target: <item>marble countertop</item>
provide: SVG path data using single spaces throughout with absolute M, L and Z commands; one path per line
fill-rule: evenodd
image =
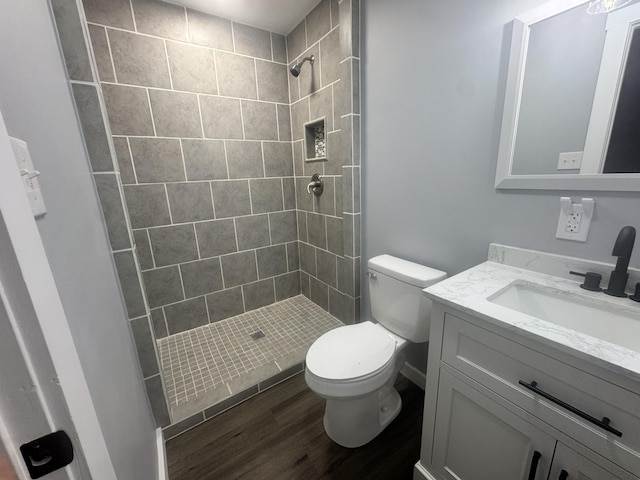
M 590 292 L 580 288 L 580 279 L 573 280 L 500 263 L 496 261 L 488 261 L 425 289 L 423 293 L 434 300 L 515 332 L 565 352 L 640 381 L 640 352 L 611 343 L 499 305 L 487 300 L 515 281 L 530 283 L 546 288 L 550 287 L 561 290 L 563 294 L 580 300 L 602 302 L 608 307 L 640 317 L 640 305 L 628 299 L 611 297 L 599 292 Z

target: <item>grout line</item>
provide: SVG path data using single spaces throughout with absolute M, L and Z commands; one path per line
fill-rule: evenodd
M 171 70 L 167 45 L 167 41 L 168 40 L 164 39 L 163 44 L 164 49 L 167 68 L 170 82 L 171 89 L 173 92 L 173 84 Z
M 200 122 L 202 137 L 204 139 L 209 138 L 205 136 L 204 128 L 204 122 L 202 113 L 201 100 L 200 101 L 201 94 L 197 93 L 199 94 L 196 94 L 197 98 L 198 107 Z
M 105 37 L 106 37 L 109 54 L 112 69 L 114 77 L 115 82 L 117 85 L 118 81 L 118 76 L 115 67 L 115 63 L 113 59 L 113 55 L 111 45 L 111 40 L 108 34 L 108 30 L 106 27 L 102 27 L 105 29 Z
M 183 146 L 183 138 L 179 138 L 179 142 L 181 155 L 182 164 L 185 181 L 186 182 L 190 181 L 189 180 L 187 173 L 186 164 Z
M 149 88 L 143 87 L 145 89 L 148 101 L 149 108 L 152 126 L 153 127 L 154 137 L 157 136 L 156 128 L 155 123 L 153 112 L 153 110 L 150 99 L 150 95 Z
M 200 252 L 200 248 L 199 245 L 197 232 L 195 227 L 195 223 L 193 223 L 193 229 L 196 246 L 198 255 L 198 259 L 201 260 L 202 258 L 202 256 Z M 189 263 L 187 262 L 179 262 L 182 263 Z
M 168 191 L 166 182 L 165 184 L 163 184 L 167 200 L 167 204 L 170 222 L 171 222 L 170 225 L 173 225 L 173 218 L 170 205 Z
M 212 181 L 208 181 L 209 185 L 210 194 L 212 202 L 213 213 L 214 219 L 217 219 L 217 217 L 214 199 L 213 194 L 213 183 Z
M 129 0 L 129 5 L 133 22 L 134 26 L 134 32 L 138 32 L 137 27 L 136 16 L 134 12 L 132 1 L 133 0 Z

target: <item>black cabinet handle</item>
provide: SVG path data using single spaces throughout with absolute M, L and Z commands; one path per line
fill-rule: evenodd
M 541 396 L 590 422 L 603 429 L 621 438 L 622 433 L 609 425 L 610 419 L 606 417 L 600 420 L 555 397 L 537 387 L 537 382 L 533 381 L 529 384 L 519 379 L 519 384 Z
M 528 479 L 529 480 L 535 480 L 538 464 L 541 457 L 541 453 L 535 450 L 532 457 L 531 464 Z
M 569 476 L 567 471 L 565 470 L 561 470 L 558 480 L 567 480 Z

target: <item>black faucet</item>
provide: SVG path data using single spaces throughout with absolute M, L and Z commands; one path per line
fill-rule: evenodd
M 625 226 L 620 231 L 613 248 L 612 255 L 618 257 L 615 269 L 611 273 L 608 286 L 604 291 L 606 294 L 618 297 L 626 297 L 625 289 L 628 278 L 628 268 L 634 244 L 636 233 L 636 229 L 631 226 Z

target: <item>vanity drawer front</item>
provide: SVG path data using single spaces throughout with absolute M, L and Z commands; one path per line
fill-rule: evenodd
M 442 350 L 442 361 L 511 401 L 556 429 L 566 434 L 636 474 L 640 473 L 640 396 L 584 371 L 569 365 L 449 314 L 446 314 Z M 539 389 L 598 420 L 610 418 L 610 426 L 622 432 L 622 437 L 614 435 L 565 408 L 519 384 L 521 380 L 527 383 L 536 382 Z

